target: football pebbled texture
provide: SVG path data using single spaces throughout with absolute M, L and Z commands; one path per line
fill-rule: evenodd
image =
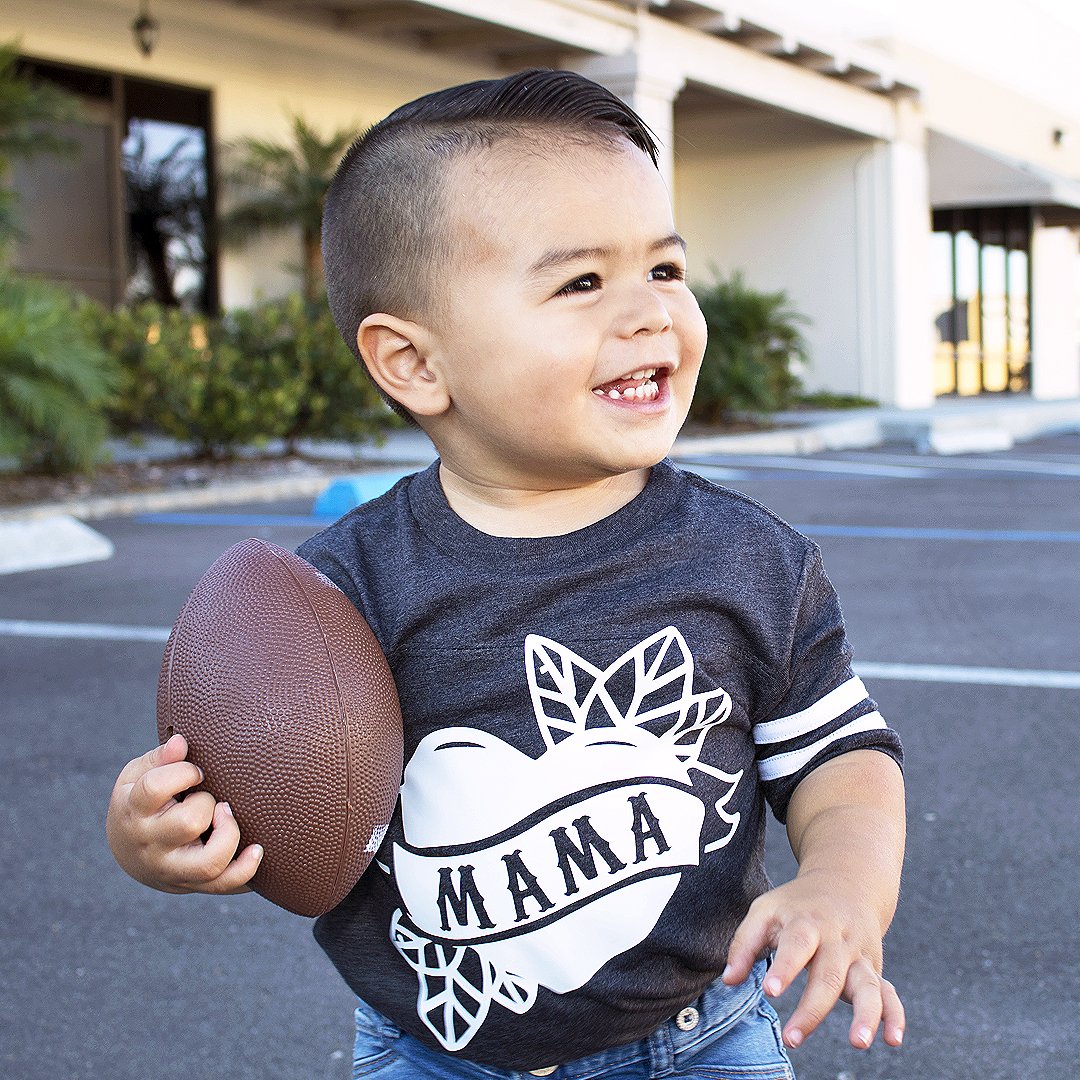
M 403 748 L 400 709 L 391 671 L 369 626 L 345 595 L 311 565 L 285 549 L 250 538 L 224 551 L 199 580 L 174 624 L 164 653 L 157 695 L 157 728 L 161 742 L 180 732 L 189 744 L 189 759 L 204 771 L 203 789 L 230 804 L 240 829 L 241 845 L 261 843 L 265 856 L 249 885 L 277 905 L 304 916 L 317 916 L 336 906 L 359 880 L 382 840 L 396 804 L 401 781 Z

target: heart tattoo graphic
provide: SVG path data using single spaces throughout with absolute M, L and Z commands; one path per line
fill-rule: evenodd
M 460 1050 L 472 1040 L 494 1004 L 520 1014 L 531 1009 L 540 987 L 562 994 L 586 984 L 606 962 L 641 942 L 655 926 L 686 868 L 697 865 L 702 855 L 726 846 L 739 826 L 740 815 L 726 810 L 743 772 L 729 774 L 700 760 L 707 738 L 731 715 L 731 699 L 723 689 L 693 692 L 694 661 L 679 630 L 670 626 L 638 644 L 603 671 L 554 640 L 531 634 L 525 641 L 525 666 L 536 724 L 547 750 L 535 759 L 488 732 L 463 727 L 440 730 L 423 739 L 408 763 L 401 792 L 404 842 L 393 845 L 393 873 L 404 908 L 393 915 L 389 934 L 397 950 L 418 975 L 418 1015 L 446 1051 Z M 708 775 L 723 794 L 708 807 L 693 789 L 692 771 Z

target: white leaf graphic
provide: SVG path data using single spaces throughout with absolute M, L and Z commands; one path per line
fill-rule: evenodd
M 417 1014 L 446 1050 L 455 1051 L 467 1045 L 486 1018 L 493 996 L 493 968 L 470 947 L 444 946 L 414 932 L 403 923 L 401 911 L 396 911 L 391 923 L 391 939 L 405 960 L 417 973 L 419 984 Z M 481 987 L 476 987 L 460 969 L 471 953 L 480 961 Z
M 557 642 L 537 635 L 529 635 L 525 641 L 525 664 L 534 711 L 539 728 L 549 748 L 564 737 L 584 729 L 593 697 L 592 692 L 601 674 L 599 670 L 580 658 L 576 653 Z M 579 689 L 579 679 L 590 690 L 584 696 Z
M 661 738 L 674 743 L 674 752 L 680 761 L 698 760 L 705 739 L 712 727 L 727 720 L 732 708 L 732 702 L 728 694 L 722 688 L 704 694 L 692 696 L 684 712 L 681 725 L 672 726 Z
M 538 986 L 535 981 L 531 981 L 510 973 L 501 973 L 500 981 L 493 987 L 493 1001 L 517 1013 L 521 1014 L 529 1010 L 535 1002 Z
M 692 695 L 693 659 L 681 634 L 676 628 L 670 626 L 636 645 L 611 665 L 603 674 L 592 695 L 605 695 L 614 723 L 638 726 L 675 714 L 683 715 Z M 632 697 L 623 710 L 617 709 L 607 690 L 629 664 L 632 669 Z

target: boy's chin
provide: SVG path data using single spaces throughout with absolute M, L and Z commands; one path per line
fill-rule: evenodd
M 673 440 L 656 440 L 648 445 L 642 445 L 629 448 L 625 453 L 612 455 L 604 464 L 609 477 L 639 472 L 650 469 L 665 459 L 671 451 Z

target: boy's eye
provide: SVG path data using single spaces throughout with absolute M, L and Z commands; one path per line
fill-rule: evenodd
M 673 263 L 664 263 L 653 268 L 649 273 L 649 280 L 670 281 L 682 281 L 685 277 L 685 269 L 678 265 Z
M 557 291 L 556 295 L 570 295 L 580 293 L 584 293 L 592 291 L 598 287 L 600 282 L 599 276 L 593 273 L 581 275 L 569 282 Z

